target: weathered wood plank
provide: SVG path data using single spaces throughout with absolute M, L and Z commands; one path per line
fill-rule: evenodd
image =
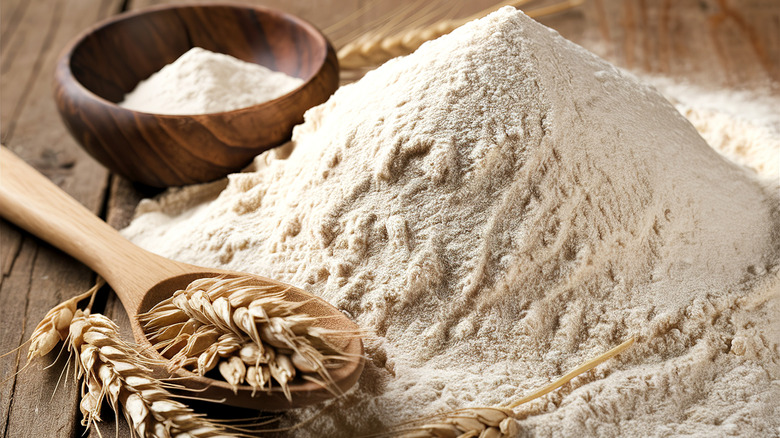
M 367 30 L 375 30 L 389 22 L 396 23 L 395 27 L 409 26 L 428 23 L 447 17 L 464 17 L 496 4 L 501 0 L 474 0 L 467 2 L 454 2 L 447 0 L 392 2 L 381 0 L 324 0 L 313 3 L 306 1 L 268 0 L 242 0 L 238 2 L 227 0 L 198 0 L 194 3 L 215 3 L 219 2 L 258 5 L 287 12 L 309 21 L 325 33 L 335 47 L 342 46 Z M 132 0 L 131 9 L 138 9 L 156 5 L 180 3 L 176 0 Z
M 0 6 L 0 51 L 5 51 L 8 42 L 10 41 L 8 37 L 19 24 L 23 15 L 30 2 L 22 0 L 8 0 L 1 3 Z
M 365 0 L 323 0 L 315 2 L 296 0 L 291 1 L 279 0 L 240 0 L 236 1 L 220 0 L 195 0 L 187 3 L 223 3 L 257 5 L 284 11 L 304 19 L 310 22 L 321 29 L 334 23 L 359 7 Z M 130 0 L 129 9 L 138 10 L 152 6 L 182 3 L 176 0 Z
M 66 361 L 62 360 L 50 368 L 43 368 L 53 362 L 60 349 L 56 349 L 47 356 L 34 361 L 32 365 L 17 376 L 14 382 L 13 395 L 7 418 L 7 429 L 16 432 L 12 435 L 22 437 L 69 436 L 75 433 L 77 425 L 78 387 L 74 381 L 72 371 L 69 379 L 65 379 L 56 387 Z M 7 321 L 16 319 L 16 315 L 10 315 L 2 321 L 5 333 L 18 339 L 27 340 L 38 323 L 50 308 L 78 292 L 83 292 L 84 288 L 74 291 L 71 285 L 88 284 L 92 282 L 93 274 L 74 260 L 65 258 L 54 249 L 36 241 L 31 237 L 26 237 L 20 259 L 26 261 L 12 271 L 13 283 L 22 282 L 28 291 L 23 302 L 4 289 L 3 293 L 4 309 L 6 302 L 12 308 L 17 309 L 24 318 L 16 329 L 7 326 Z M 16 364 L 24 364 L 26 348 L 17 353 Z M 26 289 L 21 284 L 16 291 Z M 39 421 L 44 415 L 47 421 Z M 32 259 L 32 263 L 25 262 Z
M 24 314 L 27 306 L 26 297 L 19 297 L 20 291 L 28 290 L 36 253 L 36 245 L 30 238 L 12 254 L 2 254 L 10 258 L 4 260 L 9 267 L 8 273 L 3 272 L 3 280 L 0 284 L 0 321 L 12 321 L 20 326 L 13 327 L 2 324 L 0 334 L 0 352 L 8 355 L 0 359 L 0 378 L 4 383 L 0 387 L 0 430 L 7 437 L 8 425 L 8 415 L 16 386 L 16 381 L 12 376 L 19 368 L 20 361 L 24 359 L 24 352 L 14 351 L 23 341 L 22 321 L 18 316 Z M 0 232 L 5 242 L 5 235 L 14 234 L 19 238 L 19 233 L 3 222 L 0 226 Z M 22 238 L 16 241 L 22 244 Z
M 9 227 L 4 223 L 0 223 L 0 261 L 2 261 L 2 268 L 0 271 L 0 286 L 1 286 L 6 275 L 10 274 L 11 270 L 21 246 L 22 237 L 21 234 Z
M 68 135 L 57 114 L 50 88 L 56 60 L 67 42 L 95 21 L 119 10 L 122 0 L 57 0 L 44 2 L 10 1 L 0 3 L 3 24 L 0 63 L 0 134 L 5 145 L 25 159 L 95 213 L 101 211 L 106 190 L 107 172 L 83 152 Z M 4 277 L 0 285 L 2 352 L 8 351 L 27 339 L 46 311 L 59 302 L 87 289 L 93 281 L 93 274 L 77 262 L 4 222 L 0 228 L 0 254 Z M 40 369 L 51 362 L 56 355 L 39 360 L 17 377 L 12 377 L 23 362 L 24 354 L 18 353 L 0 359 L 4 382 L 0 394 L 0 430 L 6 436 L 70 436 L 75 435 L 79 416 L 77 390 L 73 382 L 63 382 L 53 398 L 52 393 L 59 378 L 62 362 L 47 370 Z
M 569 24 L 549 22 L 563 34 L 619 66 L 665 76 L 683 78 L 693 83 L 721 87 L 744 88 L 777 88 L 780 76 L 780 9 L 774 0 L 737 0 L 665 1 L 628 0 L 623 2 L 600 0 L 589 0 L 581 8 L 586 28 L 569 32 Z

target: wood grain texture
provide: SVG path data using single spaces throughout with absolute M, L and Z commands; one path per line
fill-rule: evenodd
M 292 16 L 263 8 L 212 5 L 200 6 L 164 7 L 118 18 L 102 25 L 76 43 L 57 65 L 55 96 L 58 107 L 69 130 L 92 156 L 113 171 L 131 180 L 157 187 L 177 186 L 214 180 L 245 167 L 258 153 L 289 140 L 294 125 L 301 123 L 306 110 L 325 101 L 338 88 L 338 65 L 334 51 L 326 39 L 312 26 Z M 302 86 L 272 101 L 232 111 L 199 115 L 158 115 L 129 110 L 115 105 L 140 82 L 174 61 L 192 47 L 199 47 L 256 63 L 304 80 Z
M 579 8 L 539 20 L 615 64 L 636 70 L 666 75 L 709 87 L 761 89 L 777 95 L 780 59 L 780 3 L 775 0 L 588 0 Z M 0 136 L 13 149 L 96 213 L 106 204 L 109 213 L 125 217 L 110 221 L 116 228 L 126 224 L 126 215 L 138 203 L 139 191 L 130 184 L 114 180 L 110 194 L 105 191 L 106 171 L 76 146 L 60 122 L 49 90 L 57 52 L 67 40 L 105 14 L 118 12 L 121 1 L 71 0 L 30 1 L 24 0 L 2 0 L 0 4 Z M 59 279 L 58 288 L 37 289 L 36 294 L 48 296 L 51 303 L 91 287 L 91 280 L 57 274 L 61 269 L 74 270 L 82 269 L 66 256 L 52 250 L 12 226 L 0 222 L 0 263 L 3 267 L 3 278 L 0 284 L 0 324 L 3 336 L 2 352 L 10 350 L 26 335 L 19 332 L 32 316 L 25 316 L 33 275 Z M 308 0 L 234 0 L 242 3 L 262 4 L 299 15 L 322 29 L 337 48 L 362 32 L 376 28 L 383 18 L 371 8 L 379 5 L 389 11 L 413 3 L 418 10 L 423 1 L 383 2 L 376 0 L 323 0 L 315 4 Z M 56 380 L 39 375 L 37 368 L 25 372 L 37 379 L 0 386 L 0 436 L 82 436 L 78 434 L 51 435 L 52 428 L 46 423 L 71 414 L 70 425 L 79 421 L 76 404 L 38 405 L 37 410 L 9 409 L 17 397 L 30 401 L 42 389 L 51 392 Z M 470 13 L 484 7 L 483 0 L 472 3 L 435 0 L 438 14 Z M 124 312 L 116 299 L 110 298 L 104 310 L 120 322 Z M 128 0 L 130 10 L 179 0 Z M 15 369 L 15 358 L 0 358 L 0 370 L 5 378 L 9 369 Z M 107 416 L 102 436 L 114 436 L 113 418 Z M 537 0 L 528 7 L 551 3 L 555 0 Z M 129 436 L 122 420 L 118 436 Z M 49 265 L 36 264 L 42 257 L 52 259 Z M 35 68 L 41 69 L 31 80 Z M 54 10 L 63 14 L 57 19 Z
M 0 288 L 3 324 L 19 315 L 24 315 L 23 323 L 14 332 L 17 341 L 27 340 L 40 320 L 50 308 L 76 294 L 64 285 L 89 284 L 94 276 L 74 260 L 62 260 L 60 253 L 51 248 L 43 246 L 31 238 L 26 238 L 24 251 L 17 267 Z M 59 349 L 55 349 L 51 354 L 37 360 L 13 380 L 11 403 L 6 418 L 5 430 L 17 432 L 8 435 L 18 437 L 69 436 L 77 432 L 78 418 L 79 387 L 73 379 L 73 375 L 57 383 L 66 364 L 67 352 L 53 367 L 45 368 L 57 359 Z M 11 289 L 16 287 L 26 287 L 30 291 L 23 305 L 13 298 Z M 18 370 L 26 361 L 26 349 L 22 348 L 13 360 Z M 5 352 L 7 340 L 3 338 L 2 347 Z M 41 416 L 45 416 L 45 421 L 41 421 Z M 3 366 L 4 374 L 7 367 Z M 7 314 L 16 311 L 20 313 Z
M 60 122 L 52 99 L 50 86 L 56 60 L 66 41 L 90 24 L 117 11 L 122 1 L 68 1 L 30 2 L 23 0 L 4 0 L 0 5 L 2 24 L 0 44 L 0 137 L 4 142 L 95 213 L 100 211 L 105 194 L 107 172 L 73 142 Z M 0 281 L 0 353 L 6 353 L 28 338 L 33 328 L 49 308 L 64 299 L 86 290 L 92 282 L 92 273 L 80 264 L 3 221 L 0 225 L 0 253 L 3 275 Z M 62 368 L 56 366 L 44 372 L 41 368 L 53 361 L 55 355 L 44 358 L 14 378 L 23 362 L 26 351 L 0 358 L 3 384 L 0 388 L 0 435 L 19 437 L 68 436 L 75 435 L 79 420 L 75 385 L 62 383 L 52 398 Z
M 620 2 L 603 0 L 589 0 L 581 9 L 582 19 L 588 26 L 576 28 L 565 25 L 556 27 L 561 22 L 554 18 L 542 21 L 557 28 L 564 35 L 619 66 L 642 72 L 678 78 L 704 86 L 738 88 L 763 88 L 774 94 L 780 93 L 780 4 L 774 0 L 695 0 L 674 1 L 628 0 Z

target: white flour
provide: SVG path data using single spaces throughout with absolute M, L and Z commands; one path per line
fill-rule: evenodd
M 780 430 L 778 326 L 778 197 L 750 172 L 718 155 L 671 105 L 652 89 L 508 7 L 424 46 L 410 56 L 390 61 L 355 84 L 341 88 L 328 102 L 308 112 L 304 124 L 295 128 L 293 145 L 259 156 L 255 172 L 231 175 L 226 189 L 213 201 L 186 203 L 208 192 L 208 188 L 188 188 L 141 204 L 138 217 L 123 233 L 133 241 L 160 254 L 183 261 L 262 274 L 298 285 L 331 301 L 377 335 L 365 343 L 370 360 L 356 390 L 333 404 L 308 427 L 310 436 L 349 436 L 380 431 L 401 422 L 455 407 L 504 405 L 634 335 L 638 342 L 632 349 L 552 394 L 520 408 L 524 436 L 776 435 Z
M 676 84 L 664 78 L 651 78 L 653 82 L 696 128 L 710 145 L 732 160 L 754 171 L 758 178 L 770 185 L 780 186 L 780 109 L 780 98 L 771 94 L 745 90 L 739 91 L 722 91 L 704 90 L 698 87 L 686 84 Z
M 289 76 L 281 72 L 274 72 L 263 66 L 243 61 L 231 56 L 196 47 L 191 49 L 176 60 L 137 85 L 119 105 L 132 110 L 158 114 L 203 114 L 235 110 L 265 102 L 281 96 L 293 90 L 303 83 L 302 79 Z

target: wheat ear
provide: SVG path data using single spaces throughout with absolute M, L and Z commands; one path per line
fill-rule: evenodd
M 358 335 L 335 332 L 316 326 L 317 318 L 300 312 L 299 308 L 306 303 L 288 301 L 285 297 L 286 287 L 274 284 L 260 284 L 252 277 L 216 277 L 197 280 L 138 317 L 153 344 L 168 359 L 174 368 L 181 367 L 202 375 L 216 368 L 225 380 L 234 387 L 246 383 L 255 391 L 270 390 L 272 382 L 276 382 L 290 400 L 289 382 L 298 377 L 338 391 L 327 369 L 347 359 L 336 344 L 336 337 Z
M 102 278 L 98 278 L 96 284 L 87 291 L 80 295 L 76 296 L 61 303 L 49 310 L 41 321 L 34 330 L 30 340 L 30 344 L 27 355 L 28 363 L 36 357 L 42 357 L 49 353 L 58 343 L 65 340 L 69 333 L 70 324 L 77 310 L 77 304 L 83 300 L 91 297 L 106 283 Z
M 424 28 L 412 29 L 389 36 L 378 34 L 366 34 L 341 48 L 338 52 L 339 65 L 344 70 L 364 68 L 379 65 L 395 57 L 410 54 L 427 41 L 441 37 L 468 22 L 482 17 L 493 11 L 505 6 L 519 7 L 531 0 L 502 1 L 500 4 L 463 19 L 443 20 Z M 527 15 L 533 18 L 537 18 L 566 10 L 582 4 L 584 0 L 567 0 L 556 4 L 541 8 L 527 11 Z
M 540 397 L 558 388 L 578 376 L 594 368 L 605 361 L 615 356 L 631 346 L 635 342 L 633 337 L 618 346 L 582 364 L 560 378 L 505 407 L 480 407 L 460 409 L 425 419 L 417 420 L 406 424 L 425 422 L 425 424 L 398 429 L 394 432 L 379 436 L 399 436 L 405 438 L 467 437 L 481 437 L 510 438 L 516 436 L 519 432 L 516 415 L 513 409 L 523 404 Z
M 68 349 L 76 355 L 76 377 L 82 380 L 82 397 L 80 408 L 83 415 L 82 425 L 87 426 L 100 421 L 102 401 L 106 400 L 115 412 L 122 412 L 131 428 L 134 437 L 149 438 L 185 437 L 199 438 L 232 436 L 225 429 L 207 420 L 187 406 L 175 400 L 162 382 L 152 377 L 148 360 L 142 356 L 130 345 L 122 341 L 118 335 L 118 327 L 110 320 L 101 314 L 89 314 L 77 309 L 69 325 Z

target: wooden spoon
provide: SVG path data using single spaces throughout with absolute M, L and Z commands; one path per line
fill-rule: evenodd
M 151 358 L 166 361 L 152 346 L 138 320 L 137 316 L 198 278 L 222 275 L 245 276 L 250 274 L 201 267 L 173 261 L 141 249 L 124 238 L 114 229 L 94 215 L 50 181 L 4 147 L 0 147 L 0 213 L 3 217 L 43 239 L 84 263 L 104 278 L 116 292 L 129 316 L 136 342 Z M 187 378 L 178 382 L 194 389 L 206 388 L 199 396 L 210 399 L 224 399 L 225 404 L 261 410 L 283 410 L 312 404 L 335 397 L 331 391 L 310 381 L 292 382 L 289 386 L 293 401 L 288 401 L 278 386 L 270 391 L 258 391 L 252 397 L 252 387 L 241 384 L 235 394 L 228 382 L 199 376 L 186 370 L 180 370 L 176 374 Z M 336 308 L 323 300 L 295 287 L 289 286 L 287 299 L 294 301 L 307 301 L 299 310 L 314 316 L 323 316 L 321 326 L 355 333 L 359 327 Z M 349 340 L 344 351 L 352 359 L 329 373 L 338 388 L 343 392 L 355 384 L 364 366 L 362 340 L 356 336 Z M 280 285 L 284 284 L 261 276 L 252 275 L 258 283 Z

